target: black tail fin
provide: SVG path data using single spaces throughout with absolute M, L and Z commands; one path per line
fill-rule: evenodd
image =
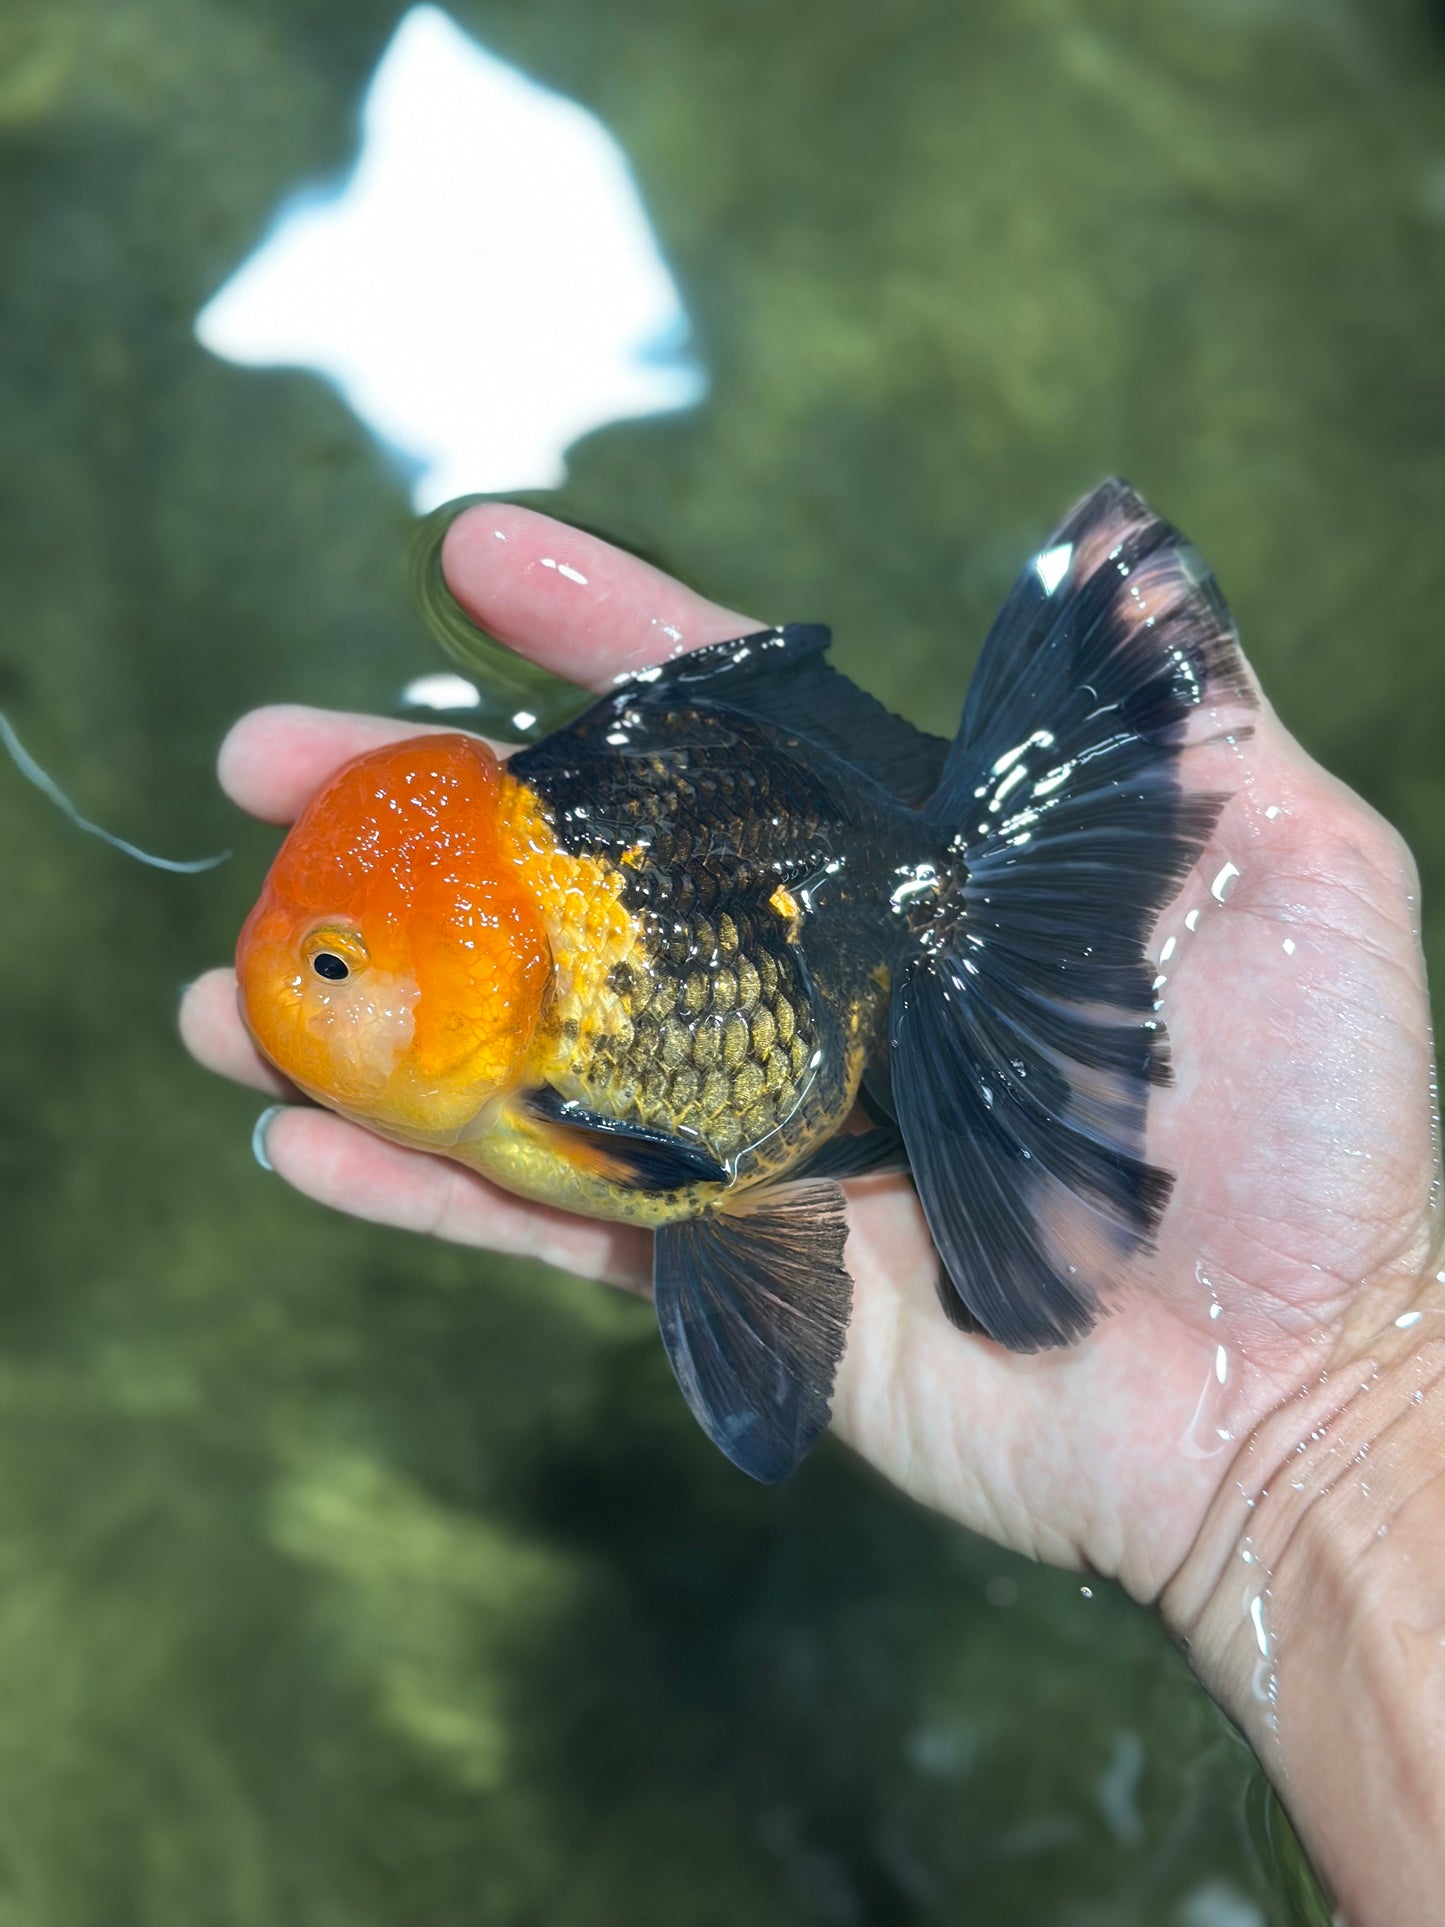
M 892 1091 L 925 1214 L 951 1281 L 972 1319 L 998 1341 L 1019 1351 L 1072 1342 L 1091 1328 L 1102 1289 L 1124 1258 L 1152 1241 L 1173 1180 L 1143 1158 L 1148 1087 L 1167 1080 L 1169 1059 L 1144 950 L 1154 924 L 1199 856 L 1225 799 L 1181 791 L 1177 769 L 1196 718 L 1220 732 L 1219 709 L 1255 703 L 1229 612 L 1198 553 L 1117 479 L 1087 496 L 1020 576 L 985 644 L 956 739 L 926 815 L 956 860 L 929 903 L 915 903 L 916 955 L 896 980 L 892 1009 Z

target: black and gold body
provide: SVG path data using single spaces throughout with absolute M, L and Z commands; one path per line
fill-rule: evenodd
M 637 928 L 638 942 L 610 974 L 623 1022 L 593 1030 L 553 1082 L 587 1111 L 698 1145 L 739 1188 L 777 1177 L 839 1128 L 854 1104 L 865 1069 L 887 1059 L 889 991 L 906 927 L 892 903 L 900 882 L 916 873 L 928 840 L 919 819 L 866 777 L 790 732 L 752 717 L 680 703 L 631 714 L 624 704 L 595 754 L 596 724 L 561 733 L 513 760 L 512 772 L 538 795 L 560 848 L 598 863 L 616 879 L 617 900 Z

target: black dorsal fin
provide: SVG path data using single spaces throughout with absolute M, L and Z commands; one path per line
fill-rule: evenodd
M 762 1482 L 774 1483 L 792 1472 L 829 1424 L 833 1386 L 850 1315 L 852 1285 L 843 1263 L 847 1232 L 844 1194 L 836 1181 L 810 1181 L 744 1194 L 736 1207 L 663 1226 L 655 1239 L 654 1294 L 659 1325 L 670 1362 L 690 1409 L 708 1435 L 736 1466 Z
M 912 807 L 922 807 L 935 791 L 950 745 L 900 718 L 825 661 L 832 633 L 824 625 L 790 624 L 698 648 L 619 683 L 618 692 L 637 705 L 682 699 L 727 708 L 783 729 L 821 747 L 870 778 L 892 796 Z

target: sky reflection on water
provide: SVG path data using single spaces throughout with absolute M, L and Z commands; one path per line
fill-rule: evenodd
M 621 149 L 595 116 L 488 53 L 438 8 L 418 5 L 404 15 L 373 76 L 362 109 L 362 144 L 355 168 L 340 191 L 305 190 L 283 211 L 272 233 L 200 311 L 195 335 L 214 354 L 244 366 L 305 366 L 331 380 L 360 420 L 413 469 L 412 500 L 419 513 L 462 493 L 558 487 L 566 475 L 565 451 L 579 437 L 609 422 L 690 407 L 706 393 L 705 374 L 688 350 L 689 321 Z

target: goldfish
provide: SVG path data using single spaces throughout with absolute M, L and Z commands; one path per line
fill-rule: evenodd
M 480 738 L 428 733 L 364 753 L 334 773 L 290 829 L 238 940 L 241 1014 L 260 1051 L 310 1098 L 398 1143 L 444 1155 L 521 1197 L 653 1230 L 656 1320 L 682 1395 L 708 1436 L 740 1469 L 765 1482 L 789 1475 L 826 1429 L 851 1307 L 844 1183 L 871 1171 L 907 1171 L 938 1253 L 941 1302 L 951 1322 L 1020 1352 L 1076 1343 L 1090 1331 L 1122 1266 L 1153 1245 L 1174 1178 L 1146 1157 L 1147 1111 L 1171 1064 L 1146 944 L 1210 837 L 1226 796 L 1183 787 L 1181 759 L 1254 699 L 1231 617 L 1211 573 L 1192 546 L 1119 479 L 1088 494 L 1023 568 L 986 639 L 952 740 L 917 730 L 828 664 L 829 630 L 793 623 L 710 645 L 623 677 L 574 720 L 502 761 Z

